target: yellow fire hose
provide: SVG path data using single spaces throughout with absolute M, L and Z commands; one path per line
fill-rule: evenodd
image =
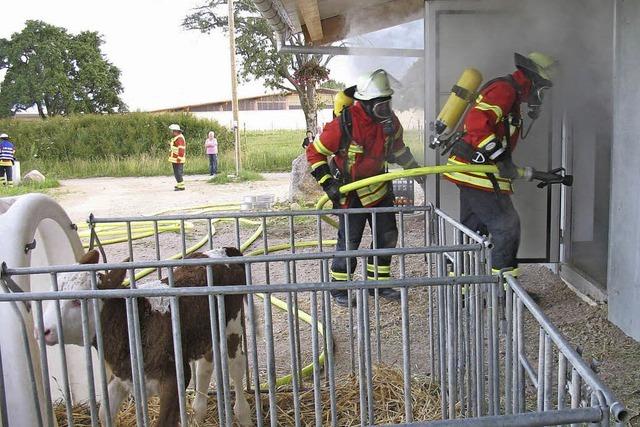
M 396 171 L 378 175 L 349 183 L 340 187 L 340 192 L 344 194 L 372 184 L 390 181 L 400 178 L 407 178 L 435 174 L 459 172 L 482 173 L 498 173 L 497 167 L 493 165 L 441 165 L 439 166 L 429 166 L 405 170 Z M 325 193 L 318 201 L 315 209 L 322 210 L 329 200 L 328 196 Z M 338 227 L 338 223 L 333 219 L 323 216 L 324 221 L 336 228 Z M 524 168 L 518 168 L 521 177 L 524 173 Z

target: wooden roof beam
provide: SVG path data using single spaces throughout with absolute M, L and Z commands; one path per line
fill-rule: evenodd
M 349 36 L 355 36 L 399 25 L 422 17 L 424 5 L 424 0 L 393 0 L 381 4 L 352 11 L 348 14 L 330 17 L 321 20 L 321 25 L 324 31 L 324 37 L 320 39 L 313 39 L 306 25 L 302 25 L 302 30 L 309 44 L 318 45 L 323 45 L 342 40 Z
M 318 40 L 322 40 L 324 38 L 322 22 L 321 22 L 319 9 L 318 7 L 317 0 L 297 0 L 297 4 L 308 34 L 310 40 L 314 42 Z

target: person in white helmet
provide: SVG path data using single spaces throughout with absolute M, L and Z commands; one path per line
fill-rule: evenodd
M 322 133 L 307 148 L 307 159 L 311 166 L 313 175 L 337 208 L 384 207 L 393 206 L 394 197 L 389 183 L 376 183 L 343 195 L 338 189 L 344 184 L 385 173 L 386 162 L 399 164 L 406 169 L 419 166 L 410 150 L 403 142 L 403 129 L 391 106 L 392 91 L 387 73 L 382 68 L 360 78 L 356 87 L 347 89 L 336 96 L 336 118 L 326 125 Z M 371 214 L 351 214 L 349 218 L 349 226 L 347 231 L 344 217 L 340 216 L 336 251 L 353 250 L 359 248 L 366 223 L 372 221 Z M 376 248 L 392 248 L 396 246 L 398 234 L 394 213 L 378 213 L 376 217 Z M 385 280 L 391 277 L 391 256 L 380 256 L 375 264 L 373 257 L 368 259 L 367 271 L 369 280 Z M 331 269 L 331 277 L 333 282 L 349 282 L 356 267 L 356 259 L 351 259 L 347 268 L 347 258 L 334 258 Z M 348 306 L 348 294 L 346 290 L 331 292 L 337 305 Z M 395 300 L 399 299 L 399 292 L 390 288 L 384 288 L 379 291 L 382 297 Z M 344 98 L 352 96 L 357 102 L 345 102 Z
M 15 162 L 15 148 L 13 144 L 6 133 L 0 133 L 0 179 L 3 185 L 13 186 L 13 181 L 12 168 Z
M 174 188 L 175 191 L 185 191 L 185 186 L 183 178 L 184 166 L 186 158 L 186 142 L 182 130 L 178 124 L 171 124 L 169 127 L 172 133 L 173 137 L 170 143 L 170 154 L 168 159 L 172 164 L 175 180 L 176 178 L 176 184 Z

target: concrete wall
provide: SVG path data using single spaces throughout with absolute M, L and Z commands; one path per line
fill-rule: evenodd
M 640 340 L 640 264 L 640 199 L 638 195 L 638 184 L 640 180 L 640 154 L 638 110 L 640 103 L 640 92 L 638 88 L 638 70 L 640 70 L 640 50 L 637 45 L 640 38 L 640 3 L 636 0 L 617 0 L 616 21 L 616 52 L 614 86 L 614 131 L 612 159 L 612 172 L 610 214 L 611 223 L 609 243 L 609 270 L 608 275 L 609 319 L 636 340 Z

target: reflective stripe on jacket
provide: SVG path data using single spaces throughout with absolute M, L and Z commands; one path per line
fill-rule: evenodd
M 352 140 L 345 151 L 340 153 L 340 145 L 342 136 L 341 121 L 339 116 L 325 126 L 322 133 L 306 149 L 307 159 L 313 170 L 326 165 L 329 157 L 335 155 L 334 159 L 338 168 L 343 171 L 347 165 L 347 172 L 351 181 L 355 181 L 385 173 L 386 162 L 394 156 L 398 156 L 406 151 L 403 139 L 403 129 L 397 117 L 393 118 L 395 131 L 387 143 L 382 124 L 377 123 L 368 116 L 358 101 L 350 110 L 352 117 Z M 381 201 L 388 192 L 389 183 L 377 183 L 355 190 L 364 208 L 374 206 Z M 323 176 L 316 177 L 321 185 L 331 177 L 328 172 Z M 344 196 L 341 201 L 343 207 L 347 206 L 347 200 Z
M 522 93 L 518 93 L 512 84 L 503 79 L 497 80 L 481 90 L 473 106 L 469 111 L 464 120 L 464 133 L 463 142 L 472 146 L 475 150 L 480 149 L 493 140 L 504 142 L 506 134 L 505 124 L 503 118 L 508 117 L 510 124 L 509 133 L 510 137 L 509 146 L 513 152 L 519 139 L 520 133 L 520 104 L 528 95 L 531 84 L 522 71 L 517 70 L 512 76 L 515 81 L 522 89 Z M 494 191 L 494 187 L 487 174 L 465 173 L 459 172 L 457 173 L 444 173 L 445 178 L 456 184 L 488 191 Z M 501 192 L 512 193 L 511 180 L 496 177 Z M 449 165 L 463 165 L 471 163 L 466 159 L 453 155 L 448 160 Z
M 14 146 L 10 141 L 6 140 L 2 140 L 0 143 L 0 166 L 10 166 L 14 164 L 15 160 L 15 150 Z
M 186 144 L 184 136 L 181 134 L 172 139 L 170 145 L 170 151 L 169 162 L 174 163 L 185 163 L 186 151 Z

